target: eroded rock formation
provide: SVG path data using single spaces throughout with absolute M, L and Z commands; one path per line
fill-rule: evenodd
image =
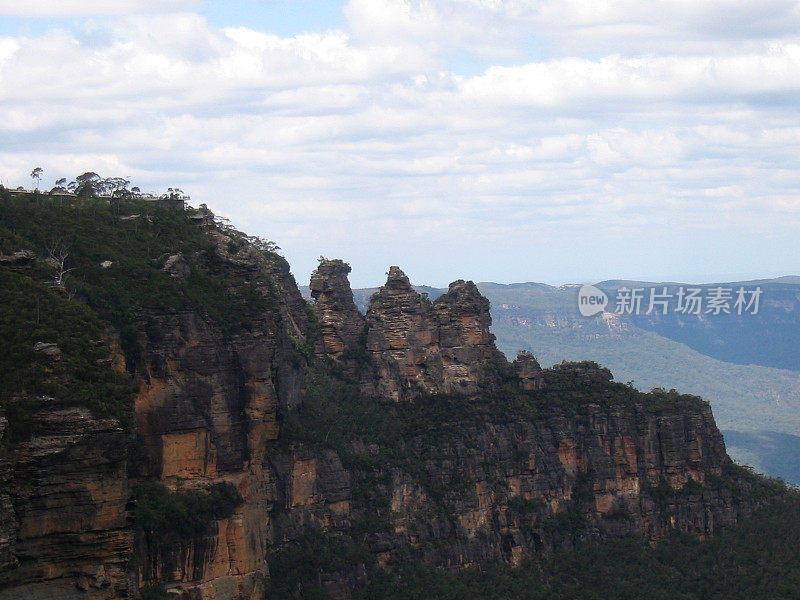
M 313 309 L 321 331 L 321 353 L 337 358 L 348 348 L 354 348 L 364 343 L 365 318 L 358 310 L 353 300 L 353 294 L 347 276 L 351 269 L 348 264 L 339 259 L 331 260 L 322 260 L 310 278 L 310 291 L 314 300 Z
M 397 400 L 405 399 L 421 392 L 432 392 L 438 389 L 443 377 L 443 367 L 441 357 L 438 329 L 430 300 L 413 289 L 408 278 L 398 266 L 392 266 L 389 271 L 387 281 L 372 297 L 366 314 L 367 326 L 366 346 L 378 366 L 378 394 Z
M 397 266 L 391 266 L 386 283 L 372 298 L 367 313 L 367 348 L 378 365 L 378 391 L 396 400 L 410 399 L 421 393 L 459 393 L 473 395 L 496 386 L 507 368 L 507 361 L 494 345 L 494 337 L 489 330 L 491 323 L 488 300 L 481 295 L 474 283 L 459 280 L 452 283 L 448 291 L 433 302 L 413 289 L 407 276 Z
M 248 330 L 230 334 L 195 312 L 173 312 L 151 316 L 151 331 L 155 320 L 158 339 L 146 336 L 139 340 L 145 366 L 140 391 L 135 400 L 136 426 L 135 458 L 130 470 L 136 477 L 155 478 L 172 489 L 203 490 L 214 484 L 227 483 L 235 487 L 243 500 L 230 517 L 217 520 L 210 530 L 176 547 L 141 546 L 139 552 L 141 582 L 161 581 L 196 591 L 204 598 L 264 597 L 268 575 L 264 559 L 271 539 L 271 512 L 275 498 L 273 471 L 266 462 L 268 446 L 279 439 L 278 411 L 299 405 L 302 399 L 305 362 L 296 347 L 305 343 L 308 328 L 305 304 L 284 261 L 269 258 L 247 245 L 236 245 L 225 233 L 211 229 L 218 257 L 244 278 L 254 280 L 264 273 L 268 277 L 262 293 L 271 299 L 273 309 L 257 318 Z
M 438 335 L 443 366 L 442 383 L 437 391 L 471 395 L 497 386 L 508 373 L 508 365 L 504 355 L 495 347 L 495 337 L 490 331 L 491 320 L 489 302 L 478 290 L 472 281 L 458 280 L 450 284 L 448 291 L 435 300 L 433 305 L 438 328 Z
M 129 340 L 123 356 L 116 331 L 110 331 L 111 367 L 135 373 L 139 389 L 133 401 L 133 431 L 127 432 L 115 418 L 96 418 L 87 408 L 44 404 L 33 416 L 30 440 L 16 442 L 10 458 L 0 457 L 0 600 L 131 598 L 139 586 L 156 582 L 203 599 L 264 598 L 268 576 L 265 559 L 271 537 L 271 512 L 275 494 L 275 475 L 266 460 L 268 446 L 279 438 L 278 411 L 301 404 L 306 361 L 302 352 L 308 329 L 306 306 L 284 260 L 230 237 L 206 216 L 197 224 L 208 231 L 213 255 L 205 249 L 191 256 L 192 269 L 204 269 L 208 263 L 254 285 L 249 288 L 267 302 L 268 310 L 248 318 L 246 328 L 235 322 L 228 329 L 196 310 L 149 310 L 131 327 L 138 337 Z M 171 490 L 204 492 L 217 485 L 232 484 L 242 499 L 229 516 L 211 520 L 205 529 L 164 544 L 137 532 L 136 483 L 142 480 L 156 480 Z M 169 256 L 170 274 L 182 280 L 188 268 L 188 258 Z
M 0 496 L 0 560 L 5 564 L 0 570 L 0 600 L 25 598 L 33 600 L 58 597 L 91 599 L 124 598 L 128 585 L 128 565 L 133 549 L 133 532 L 129 508 L 130 488 L 127 470 L 128 437 L 115 419 L 97 419 L 85 408 L 64 408 L 53 402 L 44 402 L 34 416 L 35 435 L 29 440 L 18 443 L 10 460 L 0 460 L 0 476 L 3 486 Z M 9 511 L 9 499 L 13 504 L 13 510 Z
M 513 363 L 513 367 L 515 372 L 519 378 L 522 388 L 527 391 L 542 389 L 544 386 L 543 372 L 538 362 L 532 353 L 525 351 L 520 351 Z
M 461 425 L 457 435 L 441 435 L 434 441 L 422 434 L 405 440 L 411 454 L 419 457 L 424 477 L 388 465 L 344 471 L 331 453 L 284 456 L 279 471 L 286 513 L 281 517 L 282 538 L 290 539 L 309 526 L 344 531 L 374 517 L 374 507 L 389 504 L 389 531 L 376 531 L 369 537 L 371 551 L 389 561 L 393 553 L 415 548 L 426 563 L 450 567 L 463 567 L 497 560 L 514 564 L 578 544 L 579 540 L 630 535 L 654 541 L 676 530 L 705 537 L 748 516 L 757 504 L 739 499 L 718 482 L 728 463 L 722 438 L 708 408 L 685 414 L 657 415 L 642 407 L 606 408 L 591 404 L 580 417 L 551 409 L 532 422 L 516 418 L 505 424 Z M 375 453 L 375 448 L 356 446 L 366 460 Z M 341 582 L 353 574 L 338 573 Z

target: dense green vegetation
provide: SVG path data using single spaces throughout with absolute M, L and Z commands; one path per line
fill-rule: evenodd
M 589 544 L 572 551 L 563 551 L 544 561 L 527 563 L 517 569 L 500 564 L 457 572 L 427 567 L 417 562 L 396 561 L 386 569 L 375 569 L 369 555 L 357 542 L 338 533 L 321 534 L 299 540 L 273 553 L 269 559 L 276 600 L 328 598 L 323 582 L 333 574 L 352 578 L 365 570 L 370 573 L 369 582 L 361 581 L 354 596 L 358 600 L 742 600 L 796 598 L 800 585 L 800 499 L 792 498 L 761 510 L 752 519 L 723 531 L 707 542 L 681 535 L 664 540 L 654 548 L 638 540 L 613 540 Z
M 141 600 L 173 600 L 173 595 L 168 593 L 163 585 L 155 584 L 148 584 L 139 589 L 139 593 L 141 597 Z
M 527 415 L 534 416 L 556 407 L 571 413 L 580 413 L 590 404 L 597 404 L 605 408 L 617 405 L 631 406 L 635 405 L 650 413 L 660 413 L 695 412 L 708 407 L 708 403 L 698 396 L 680 393 L 673 389 L 655 388 L 649 392 L 641 392 L 632 385 L 609 381 L 584 381 L 574 367 L 597 367 L 596 363 L 584 362 L 544 372 L 545 388 L 534 392 L 516 393 L 515 398 Z
M 709 475 L 709 483 L 717 487 L 723 487 L 731 490 L 735 497 L 745 496 L 758 501 L 773 499 L 778 494 L 786 492 L 790 488 L 780 479 L 771 478 L 754 472 L 751 467 L 743 466 L 731 462 L 724 465 L 721 475 Z
M 13 443 L 24 439 L 33 433 L 33 413 L 41 406 L 41 396 L 53 397 L 62 404 L 87 406 L 98 415 L 113 415 L 125 423 L 129 420 L 134 387 L 130 376 L 113 371 L 109 364 L 109 348 L 103 342 L 103 325 L 85 306 L 68 299 L 53 289 L 22 275 L 0 268 L 0 337 L 3 341 L 3 349 L 0 353 L 0 402 L 9 420 L 10 435 L 6 441 Z M 33 349 L 38 342 L 56 344 L 61 358 L 51 357 Z
M 204 491 L 196 490 L 185 490 L 171 491 L 158 481 L 142 481 L 135 487 L 134 493 L 137 500 L 136 521 L 137 528 L 146 535 L 151 544 L 162 546 L 185 543 L 205 534 L 213 521 L 230 517 L 234 511 L 243 501 L 237 489 L 232 484 L 217 484 Z
M 101 199 L 62 200 L 39 194 L 13 194 L 3 190 L 0 194 L 0 227 L 9 232 L 4 237 L 23 238 L 28 246 L 45 259 L 55 249 L 66 255 L 64 262 L 68 269 L 62 286 L 123 332 L 123 340 L 132 341 L 138 335 L 134 327 L 144 310 L 177 310 L 192 308 L 199 311 L 228 331 L 251 326 L 253 317 L 275 309 L 275 304 L 262 291 L 270 292 L 272 284 L 264 274 L 258 280 L 246 281 L 224 265 L 216 252 L 213 239 L 181 209 L 143 200 L 121 199 L 111 202 Z M 180 253 L 192 268 L 185 281 L 172 277 L 161 268 L 165 257 Z M 56 273 L 39 263 L 37 274 L 43 280 L 52 280 Z M 269 244 L 265 242 L 260 245 L 265 258 L 275 261 L 284 260 L 269 250 Z M 235 247 L 237 237 L 244 241 L 244 234 L 229 230 Z
M 268 555 L 271 591 L 270 596 L 276 600 L 289 600 L 295 598 L 301 598 L 309 600 L 323 600 L 329 597 L 319 579 L 322 574 L 362 569 L 375 563 L 375 557 L 363 542 L 350 535 L 341 532 L 331 531 L 324 533 L 310 533 L 283 545 Z

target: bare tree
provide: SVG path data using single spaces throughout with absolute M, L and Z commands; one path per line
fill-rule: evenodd
M 53 285 L 57 287 L 64 287 L 67 276 L 67 274 L 74 269 L 65 267 L 70 254 L 71 244 L 63 238 L 57 238 L 50 242 L 46 247 L 48 255 L 46 261 L 48 265 L 52 267 L 54 271 L 53 278 Z

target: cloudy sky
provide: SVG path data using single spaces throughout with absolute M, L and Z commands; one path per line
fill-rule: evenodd
M 615 277 L 706 282 L 800 273 L 800 2 L 785 0 L 286 0 L 116 0 L 0 0 L 0 181 L 8 186 L 31 185 L 30 170 L 43 167 L 43 188 L 91 169 L 105 176 L 128 176 L 143 189 L 159 192 L 176 185 L 241 228 L 278 242 L 300 284 L 306 282 L 320 255 L 343 258 L 353 265 L 352 282 L 358 286 L 380 284 L 389 265 L 400 264 L 416 283 L 443 285 L 456 278 L 490 281 L 586 282 Z

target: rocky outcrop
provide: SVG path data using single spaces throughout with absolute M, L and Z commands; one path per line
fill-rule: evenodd
M 10 462 L 4 454 L 0 454 L 0 573 L 6 572 L 17 567 L 19 562 L 15 554 L 18 525 L 13 508 L 10 492 L 13 473 Z M 0 440 L 4 437 L 8 427 L 8 420 L 0 410 Z
M 489 330 L 491 319 L 488 302 L 478 291 L 474 283 L 461 280 L 452 283 L 448 291 L 433 303 L 413 289 L 407 276 L 394 265 L 390 269 L 386 284 L 372 297 L 367 313 L 367 348 L 378 365 L 378 392 L 397 400 L 406 400 L 422 393 L 457 393 L 473 395 L 496 386 L 507 368 L 507 361 L 494 345 L 494 337 Z
M 280 529 L 275 545 L 298 538 L 308 531 L 357 532 L 358 538 L 381 566 L 398 559 L 453 569 L 499 562 L 515 565 L 593 540 L 629 536 L 655 541 L 677 531 L 705 538 L 748 517 L 759 504 L 758 495 L 730 487 L 732 466 L 726 454 L 723 439 L 707 406 L 660 412 L 643 403 L 602 405 L 588 400 L 594 392 L 601 397 L 615 392 L 613 387 L 601 387 L 575 398 L 574 410 L 545 406 L 537 418 L 523 418 L 509 411 L 486 415 L 478 424 L 472 418 L 445 417 L 434 435 L 412 434 L 403 441 L 404 453 L 414 459 L 408 463 L 375 460 L 390 455 L 380 443 L 367 444 L 355 439 L 348 452 L 357 456 L 342 470 L 334 453 L 306 451 L 283 457 L 279 470 L 282 490 Z M 349 598 L 358 569 L 317 574 L 336 598 Z M 545 372 L 545 377 L 564 378 L 566 373 Z
M 610 382 L 614 377 L 608 368 L 602 367 L 593 361 L 570 362 L 564 361 L 562 363 L 555 365 L 551 368 L 552 372 L 565 375 L 574 379 L 582 384 L 603 383 Z
M 490 331 L 491 320 L 489 301 L 481 295 L 474 283 L 470 281 L 458 280 L 450 284 L 448 291 L 433 303 L 443 367 L 442 382 L 437 391 L 473 395 L 496 386 L 508 373 L 507 362 L 504 356 L 495 346 L 495 337 Z
M 520 351 L 512 364 L 513 369 L 519 378 L 522 389 L 529 391 L 541 389 L 544 387 L 544 381 L 543 372 L 538 362 L 532 353 L 525 351 Z
M 391 266 L 386 284 L 373 295 L 366 315 L 367 325 L 366 346 L 377 364 L 377 388 L 379 395 L 397 400 L 404 400 L 422 392 L 432 392 L 438 390 L 443 378 L 443 371 L 437 325 L 431 302 L 413 289 L 407 276 L 396 266 Z
M 274 500 L 274 474 L 265 462 L 268 447 L 280 438 L 279 412 L 301 403 L 305 368 L 302 352 L 308 329 L 306 306 L 284 260 L 233 239 L 222 231 L 210 229 L 218 258 L 244 279 L 253 280 L 266 274 L 268 281 L 261 292 L 271 300 L 271 311 L 256 318 L 248 329 L 229 333 L 196 312 L 173 312 L 151 315 L 139 330 L 158 331 L 158 336 L 144 335 L 139 338 L 141 389 L 135 400 L 136 425 L 136 458 L 130 470 L 135 477 L 161 480 L 169 489 L 202 490 L 222 482 L 234 486 L 243 500 L 230 517 L 219 519 L 208 531 L 180 545 L 167 548 L 154 546 L 140 549 L 140 582 L 160 581 L 177 590 L 195 590 L 204 598 L 263 597 L 267 574 L 264 560 L 272 530 L 270 513 Z
M 295 447 L 288 452 L 274 455 L 268 459 L 274 475 L 275 487 L 274 509 L 272 513 L 273 543 L 296 538 L 309 532 L 348 526 L 352 502 L 351 474 L 343 467 L 340 457 L 332 450 L 316 451 L 306 447 Z
M 18 270 L 23 269 L 33 264 L 38 256 L 35 253 L 27 249 L 23 249 L 7 254 L 0 254 L 0 266 L 6 267 L 11 269 Z
M 45 342 L 37 342 L 34 346 L 33 350 L 50 360 L 56 361 L 61 359 L 61 351 L 57 344 Z
M 162 269 L 172 277 L 178 279 L 183 280 L 187 279 L 191 272 L 191 268 L 189 264 L 182 255 L 180 252 L 176 254 L 167 256 L 163 263 Z
M 348 348 L 355 348 L 364 344 L 365 319 L 356 306 L 347 276 L 351 269 L 348 264 L 338 259 L 330 260 L 322 259 L 310 279 L 310 291 L 314 301 L 313 308 L 320 330 L 321 346 L 318 350 L 318 354 L 338 358 Z

